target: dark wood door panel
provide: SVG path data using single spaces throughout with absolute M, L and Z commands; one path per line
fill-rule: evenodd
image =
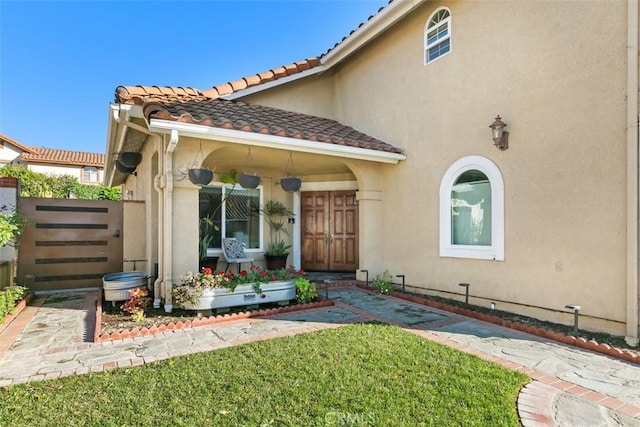
M 302 215 L 302 268 L 310 270 L 333 270 L 352 271 L 358 268 L 358 214 L 354 191 L 337 191 L 335 192 L 303 192 L 301 197 Z

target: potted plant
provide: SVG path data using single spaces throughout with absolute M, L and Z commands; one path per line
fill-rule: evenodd
M 212 216 L 206 216 L 200 219 L 200 230 L 199 235 L 200 239 L 199 252 L 199 265 L 200 269 L 205 268 L 210 268 L 214 270 L 216 269 L 219 257 L 215 256 L 211 257 L 206 254 L 211 242 L 215 237 L 213 233 L 216 229 Z
M 295 214 L 282 203 L 282 202 L 273 200 L 268 200 L 262 210 L 270 231 L 270 240 L 267 246 L 265 253 L 266 266 L 268 270 L 277 270 L 285 267 L 291 245 L 287 244 L 282 237 L 282 234 L 288 235 L 288 231 L 285 227 L 285 220 Z

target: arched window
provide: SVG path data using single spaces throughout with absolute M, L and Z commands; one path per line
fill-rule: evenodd
M 425 65 L 450 52 L 451 48 L 451 15 L 449 9 L 443 7 L 436 10 L 430 17 L 425 28 L 424 40 L 425 52 Z
M 468 156 L 457 161 L 448 169 L 442 180 L 440 190 L 440 256 L 447 257 L 504 260 L 504 185 L 501 173 L 495 164 L 488 159 L 480 156 Z

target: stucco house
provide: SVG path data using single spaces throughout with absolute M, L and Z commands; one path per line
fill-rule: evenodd
M 11 164 L 21 164 L 29 170 L 50 175 L 69 175 L 77 178 L 79 183 L 90 185 L 96 185 L 103 182 L 105 154 L 27 146 L 5 135 L 0 134 L 0 166 Z
M 149 86 L 120 86 L 110 107 L 105 184 L 123 184 L 126 191 L 145 203 L 144 214 L 124 220 L 136 221 L 146 254 L 161 267 L 155 286 L 155 304 L 172 310 L 170 289 L 186 271 L 197 271 L 199 216 L 206 214 L 228 188 L 220 182 L 220 176 L 233 170 L 261 176 L 260 187 L 240 190 L 236 202 L 263 204 L 267 199 L 281 200 L 296 213 L 291 222 L 291 265 L 318 270 L 356 270 L 361 280 L 389 270 L 393 276 L 402 274 L 411 291 L 458 298 L 464 292 L 459 283 L 470 283 L 471 303 L 570 324 L 573 314 L 564 305 L 580 304 L 581 327 L 625 335 L 631 344 L 638 341 L 638 1 L 594 2 L 494 2 L 395 0 L 322 55 L 209 88 Z M 242 237 L 251 256 L 261 263 L 267 237 L 263 218 L 235 215 L 226 207 L 219 218 L 221 236 Z M 212 184 L 194 186 L 187 177 L 188 169 L 201 166 L 216 171 Z M 114 163 L 121 152 L 140 152 L 143 158 L 132 175 Z M 294 175 L 303 181 L 298 192 L 283 191 L 281 178 Z

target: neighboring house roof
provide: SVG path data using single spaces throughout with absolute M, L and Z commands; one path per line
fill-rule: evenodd
M 149 96 L 143 104 L 143 112 L 147 120 L 158 119 L 228 129 L 334 144 L 397 153 L 402 153 L 400 149 L 356 130 L 337 121 L 265 106 L 221 99 L 211 99 L 201 94 L 193 94 L 192 89 L 181 89 L 169 95 L 165 89 L 163 96 Z M 119 87 L 117 93 L 121 93 L 127 89 Z
M 24 152 L 31 153 L 36 153 L 35 149 L 32 148 L 24 145 L 5 135 L 1 134 L 0 135 L 0 140 L 4 143 L 8 143 L 14 146 L 20 150 Z
M 105 154 L 103 154 L 53 149 L 47 148 L 33 148 L 31 152 L 23 152 L 20 157 L 21 161 L 32 163 L 40 163 L 66 165 L 81 166 L 90 166 L 104 168 Z

